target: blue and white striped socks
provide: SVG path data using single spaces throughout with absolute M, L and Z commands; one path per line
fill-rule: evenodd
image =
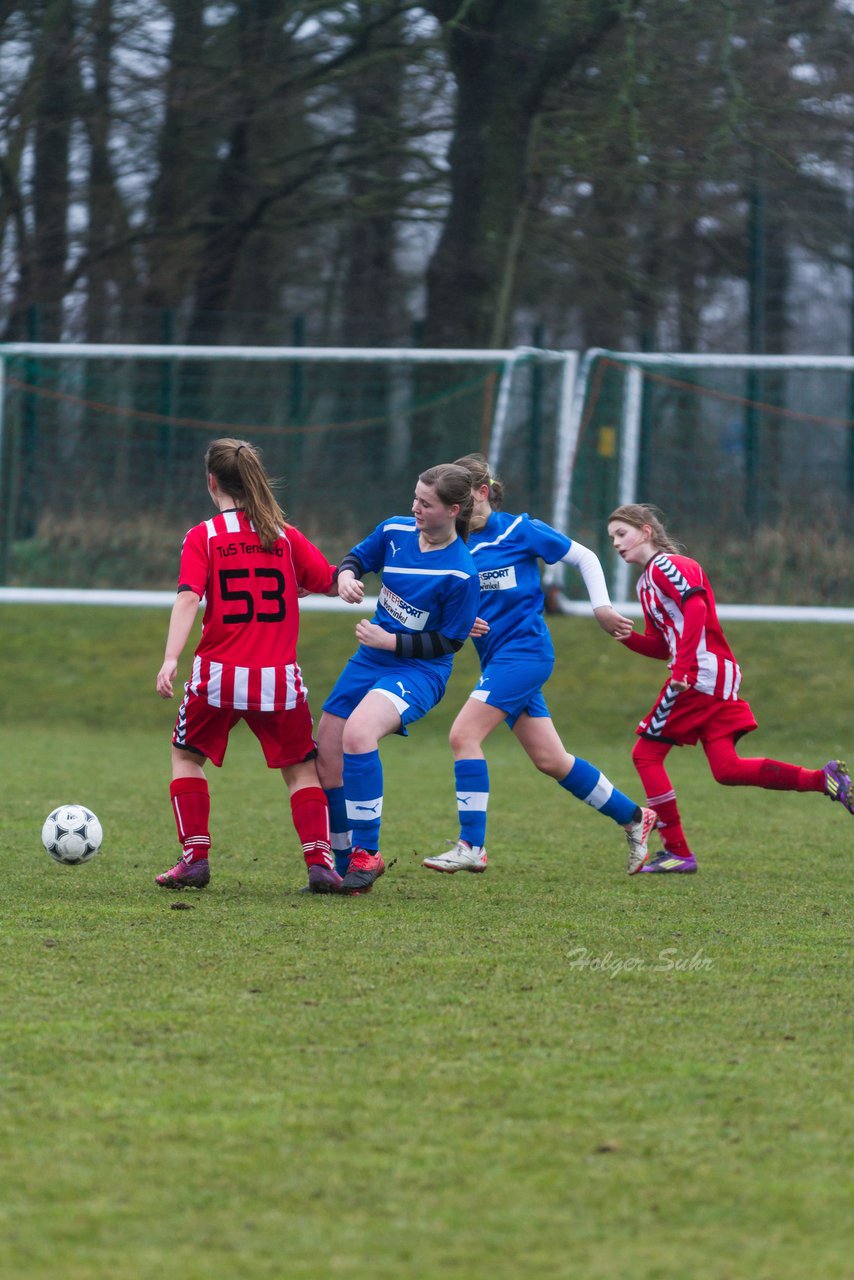
M 574 765 L 566 777 L 559 781 L 559 785 L 581 800 L 623 826 L 635 821 L 638 805 L 614 787 L 612 783 L 595 766 L 576 756 Z
M 378 851 L 383 799 L 383 774 L 379 751 L 375 750 L 366 753 L 352 754 L 343 752 L 343 787 L 346 799 L 346 818 L 352 830 L 353 845 L 373 851 Z
M 457 802 L 460 824 L 460 838 L 475 847 L 483 847 L 485 838 L 489 792 L 489 780 L 486 759 L 455 760 L 454 768 Z

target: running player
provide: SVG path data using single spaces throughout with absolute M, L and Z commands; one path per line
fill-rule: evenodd
M 490 472 L 484 456 L 470 453 L 455 463 L 467 472 L 472 489 L 473 507 L 469 545 L 479 576 L 480 594 L 479 615 L 486 628 L 474 636 L 483 674 L 458 715 L 450 732 L 460 826 L 460 837 L 450 851 L 423 860 L 424 867 L 441 872 L 483 872 L 488 864 L 485 846 L 489 777 L 482 744 L 498 725 L 506 721 L 537 769 L 554 778 L 566 791 L 624 827 L 629 847 L 628 873 L 639 872 L 647 857 L 647 837 L 656 817 L 620 792 L 592 763 L 568 753 L 558 735 L 541 692 L 555 665 L 554 647 L 543 616 L 544 603 L 539 566 L 540 559 L 550 564 L 563 560 L 581 572 L 598 624 L 609 633 L 631 623 L 612 609 L 601 565 L 593 552 L 539 520 L 502 512 L 503 486 Z
M 348 662 L 323 707 L 318 729 L 318 771 L 329 801 L 333 849 L 337 868 L 343 874 L 342 893 L 366 893 L 386 868 L 379 849 L 384 779 L 378 746 L 381 739 L 392 733 L 407 734 L 407 725 L 424 716 L 443 696 L 454 656 L 469 635 L 476 619 L 479 591 L 476 571 L 465 542 L 473 500 L 467 472 L 459 467 L 443 463 L 419 475 L 410 516 L 393 516 L 381 523 L 341 561 L 338 571 L 338 593 L 348 603 L 359 604 L 364 596 L 363 573 L 382 573 L 382 584 L 374 617 L 355 626 L 359 649 Z
M 719 624 L 713 590 L 700 563 L 687 557 L 669 535 L 655 507 L 631 503 L 617 508 L 608 519 L 608 532 L 613 547 L 625 562 L 643 567 L 637 587 L 645 621 L 645 633 L 635 633 L 630 626 L 614 633 L 625 646 L 646 656 L 667 661 L 671 673 L 649 714 L 640 721 L 632 755 L 650 805 L 656 811 L 664 852 L 644 865 L 643 872 L 691 874 L 697 871 L 697 861 L 683 831 L 674 788 L 663 764 L 672 747 L 701 743 L 715 779 L 725 785 L 752 786 L 781 791 L 817 792 L 840 802 L 854 814 L 854 794 L 846 763 L 831 759 L 823 768 L 811 769 L 767 758 L 742 759 L 734 748 L 740 738 L 758 727 L 749 704 L 738 695 L 742 674 Z
M 221 767 L 232 727 L 243 719 L 260 742 L 269 768 L 280 769 L 289 793 L 293 824 L 302 843 L 312 892 L 336 892 L 340 884 L 330 853 L 328 807 L 318 780 L 310 710 L 296 652 L 299 624 L 298 591 L 332 593 L 334 568 L 310 541 L 285 521 L 257 451 L 247 442 L 227 438 L 213 441 L 205 455 L 208 490 L 218 513 L 188 531 L 181 552 L 178 592 L 172 612 L 163 662 L 155 683 L 161 698 L 172 698 L 178 663 L 204 596 L 206 602 L 201 635 L 173 733 L 171 801 L 183 857 L 173 868 L 156 877 L 156 884 L 168 889 L 203 888 L 209 883 L 209 791 L 204 769 L 208 761 Z

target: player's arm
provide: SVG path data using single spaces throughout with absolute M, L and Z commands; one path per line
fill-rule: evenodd
M 337 588 L 339 597 L 349 603 L 360 603 L 364 596 L 364 586 L 361 580 L 366 572 L 381 572 L 384 560 L 386 537 L 384 524 L 380 524 L 364 539 L 353 547 L 340 563 L 337 570 Z
M 298 596 L 303 597 L 311 593 L 334 596 L 338 594 L 337 587 L 336 568 L 327 559 L 320 549 L 295 528 L 287 526 L 285 535 L 290 545 L 296 574 Z
M 628 649 L 655 660 L 666 660 L 671 656 L 666 640 L 648 616 L 644 633 L 638 633 L 633 630 L 627 635 L 622 635 L 617 637 Z
M 429 661 L 451 656 L 460 649 L 474 627 L 480 595 L 479 580 L 475 574 L 471 577 L 455 583 L 442 609 L 441 628 L 420 632 L 389 632 L 366 619 L 359 623 L 355 634 L 362 644 L 392 652 L 402 658 L 415 658 Z
M 408 632 L 393 633 L 364 618 L 356 625 L 355 634 L 360 644 L 394 653 L 399 657 L 432 660 L 455 653 L 462 647 L 465 638 L 460 639 L 448 636 L 437 630 L 414 633 Z
M 361 579 L 364 571 L 362 562 L 352 551 L 346 555 L 337 568 L 335 578 L 337 593 L 341 599 L 348 603 L 357 604 L 361 602 L 364 596 L 364 585 Z
M 181 586 L 172 609 L 163 662 L 156 679 L 156 691 L 162 698 L 167 699 L 172 697 L 178 662 L 191 632 L 199 607 L 201 599 L 200 595 L 190 588 Z
M 604 574 L 600 560 L 592 550 L 573 540 L 567 552 L 561 557 L 561 561 L 577 569 L 581 574 L 598 624 L 611 635 L 619 639 L 630 634 L 632 630 L 632 621 L 618 613 L 612 606 Z
M 397 633 L 394 638 L 396 656 L 406 658 L 416 658 L 431 660 L 452 655 L 462 647 L 465 638 L 451 637 L 438 630 L 415 633 Z
M 696 589 L 684 595 L 682 604 L 683 624 L 672 668 L 671 683 L 680 691 L 686 690 L 689 686 L 688 674 L 694 663 L 699 642 L 705 625 L 707 613 L 705 594 L 701 589 Z
M 474 575 L 469 578 L 455 581 L 444 605 L 441 620 L 442 628 L 421 632 L 402 632 L 394 635 L 394 650 L 397 657 L 434 660 L 453 655 L 461 648 L 477 623 L 477 609 L 480 599 L 479 577 Z

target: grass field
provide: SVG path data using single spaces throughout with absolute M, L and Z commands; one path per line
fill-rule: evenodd
M 691 878 L 626 877 L 623 833 L 531 769 L 506 731 L 491 743 L 490 871 L 484 876 L 439 876 L 420 869 L 420 858 L 456 834 L 447 727 L 474 674 L 473 655 L 463 651 L 447 699 L 408 739 L 386 741 L 384 853 L 393 864 L 372 895 L 348 900 L 299 895 L 304 876 L 279 776 L 268 773 L 249 733 L 236 732 L 223 770 L 212 772 L 213 883 L 203 894 L 166 895 L 152 883 L 177 852 L 168 799 L 168 738 L 175 707 L 152 694 L 167 621 L 164 612 L 10 607 L 0 610 L 2 815 L 0 921 L 0 1275 L 11 1280 L 230 1280 L 245 1277 L 639 1280 L 849 1280 L 854 1274 L 851 1077 L 852 953 L 851 879 L 854 820 L 822 798 L 717 787 L 697 750 L 674 753 L 672 772 L 702 869 Z M 846 628 L 744 624 L 728 628 L 760 726 L 747 750 L 816 765 L 854 748 L 854 688 L 838 681 L 852 643 Z M 560 657 L 549 703 L 571 749 L 595 761 L 627 792 L 639 794 L 630 758 L 633 725 L 657 691 L 662 668 L 625 652 L 585 620 L 559 619 L 552 624 Z M 40 823 L 52 806 L 73 799 L 92 805 L 106 830 L 103 853 L 82 868 L 58 868 L 39 848 Z M 352 621 L 339 615 L 307 614 L 300 653 L 316 707 L 351 649 Z

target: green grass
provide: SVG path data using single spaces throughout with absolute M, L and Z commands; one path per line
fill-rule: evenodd
M 446 701 L 405 740 L 386 741 L 385 855 L 396 860 L 370 897 L 343 900 L 299 895 L 304 877 L 282 787 L 248 733 L 236 732 L 223 771 L 211 770 L 214 880 L 205 894 L 166 896 L 152 882 L 176 851 L 168 797 L 168 738 L 174 711 L 152 693 L 167 620 L 162 612 L 8 607 L 0 611 L 2 815 L 0 933 L 0 1274 L 19 1280 L 310 1278 L 702 1280 L 841 1280 L 851 1276 L 851 817 L 823 799 L 717 787 L 699 751 L 674 752 L 671 769 L 702 868 L 691 880 L 625 876 L 623 834 L 534 771 L 505 731 L 491 742 L 490 872 L 443 878 L 420 869 L 420 858 L 456 833 L 447 726 L 473 678 L 473 655 L 463 652 Z M 849 639 L 843 627 L 731 626 L 760 728 L 747 749 L 815 765 L 851 747 L 852 694 L 836 679 Z M 629 755 L 634 723 L 657 691 L 661 667 L 629 655 L 585 621 L 554 622 L 560 659 L 549 701 L 570 748 L 598 762 L 623 789 L 639 794 Z M 104 853 L 82 868 L 59 868 L 39 849 L 39 825 L 53 804 L 80 799 L 92 805 L 105 825 Z M 351 649 L 352 623 L 336 615 L 306 615 L 300 652 L 316 707 Z

